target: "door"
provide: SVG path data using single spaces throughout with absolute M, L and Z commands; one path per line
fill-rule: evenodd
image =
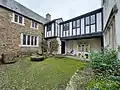
M 65 42 L 63 40 L 61 43 L 61 54 L 65 54 Z

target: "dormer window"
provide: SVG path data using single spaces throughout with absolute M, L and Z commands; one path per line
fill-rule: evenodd
M 31 23 L 31 28 L 36 29 L 38 29 L 38 23 L 32 20 Z
M 13 13 L 13 17 L 12 22 L 19 24 L 24 25 L 24 17 L 15 13 Z

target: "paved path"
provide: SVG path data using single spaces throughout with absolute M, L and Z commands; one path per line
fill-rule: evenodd
M 79 60 L 80 60 L 80 57 L 76 56 L 65 56 L 65 57 L 74 59 Z
M 80 58 L 79 56 L 65 56 L 65 57 L 74 59 L 79 60 L 81 60 Z M 81 61 L 90 61 L 88 60 L 83 60 Z

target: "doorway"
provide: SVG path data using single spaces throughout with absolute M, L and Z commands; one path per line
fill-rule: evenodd
M 65 41 L 62 41 L 61 44 L 61 54 L 65 54 Z

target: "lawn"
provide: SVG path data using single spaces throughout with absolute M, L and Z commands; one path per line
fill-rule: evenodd
M 0 90 L 65 90 L 66 86 L 69 81 L 71 77 L 76 71 L 78 69 L 83 69 L 81 68 L 85 67 L 86 63 L 81 61 L 76 60 L 67 58 L 57 59 L 59 58 L 49 58 L 41 62 L 32 62 L 29 57 L 24 57 L 26 58 L 23 58 L 16 63 L 14 64 L 4 65 L 0 66 Z

